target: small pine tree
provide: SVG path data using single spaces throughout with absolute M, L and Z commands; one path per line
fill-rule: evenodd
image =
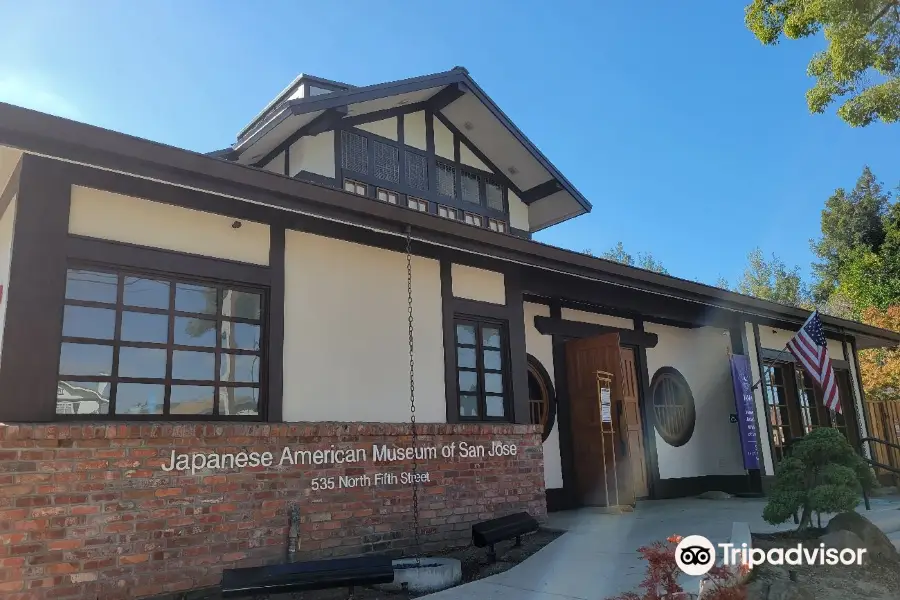
M 874 484 L 874 477 L 864 460 L 857 454 L 843 435 L 837 429 L 822 427 L 814 430 L 793 444 L 788 455 L 781 462 L 776 472 L 776 481 L 768 502 L 763 512 L 764 521 L 774 525 L 786 522 L 799 512 L 801 516 L 798 531 L 811 527 L 813 513 L 833 513 L 853 510 L 860 501 L 861 488 L 870 489 Z

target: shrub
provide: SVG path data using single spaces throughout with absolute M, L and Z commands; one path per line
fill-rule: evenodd
M 863 487 L 869 490 L 874 484 L 874 478 L 868 466 L 839 431 L 833 428 L 823 427 L 814 430 L 793 444 L 788 455 L 782 460 L 776 471 L 776 480 L 763 514 L 764 520 L 773 525 L 783 523 L 800 513 L 798 532 L 810 527 L 813 513 L 834 513 L 854 510 L 861 499 L 860 494 Z
M 646 575 L 639 587 L 640 592 L 626 592 L 607 600 L 689 600 L 697 597 L 697 594 L 685 591 L 678 581 L 681 572 L 675 560 L 675 550 L 682 537 L 675 535 L 670 537 L 665 542 L 655 542 L 649 546 L 639 547 L 638 551 L 648 563 Z M 745 600 L 747 596 L 746 586 L 742 584 L 734 584 L 735 573 L 725 567 L 714 566 L 707 575 L 709 586 L 704 593 L 703 600 Z

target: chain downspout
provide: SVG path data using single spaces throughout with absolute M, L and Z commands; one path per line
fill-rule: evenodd
M 409 380 L 410 402 L 410 426 L 413 450 L 412 477 L 413 514 L 414 526 L 416 567 L 420 566 L 421 545 L 420 540 L 419 505 L 419 484 L 417 478 L 417 471 L 418 467 L 416 453 L 418 446 L 418 433 L 416 423 L 415 389 L 414 336 L 413 297 L 412 286 L 411 227 L 407 226 L 406 233 L 407 280 L 408 288 L 408 332 L 409 354 Z

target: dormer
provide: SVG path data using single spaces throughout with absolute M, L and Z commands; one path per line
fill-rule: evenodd
M 217 156 L 286 175 L 327 185 L 409 209 L 419 210 L 492 230 L 524 236 L 590 211 L 592 206 L 508 118 L 460 66 L 447 72 L 370 86 L 358 87 L 307 75 L 299 76 L 238 134 L 237 143 Z

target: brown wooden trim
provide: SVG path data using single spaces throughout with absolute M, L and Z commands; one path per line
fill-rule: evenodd
M 768 364 L 781 363 L 787 363 L 799 366 L 799 362 L 793 354 L 788 351 L 782 352 L 778 350 L 767 348 L 762 348 L 761 350 L 763 361 Z M 831 356 L 832 366 L 837 369 L 849 370 L 849 361 Z
M 284 228 L 273 225 L 270 229 L 270 247 L 268 272 L 269 278 L 268 310 L 267 314 L 268 338 L 266 357 L 268 368 L 266 376 L 264 418 L 270 422 L 281 422 L 283 418 L 284 389 L 283 374 L 284 369 L 283 354 L 285 331 L 286 258 L 285 254 L 286 232 Z
M 448 260 L 440 260 L 440 272 L 442 307 L 445 385 L 446 417 L 448 423 L 459 423 L 458 385 L 456 369 L 456 354 L 454 312 L 454 300 L 452 290 L 452 263 Z
M 15 250 L 11 258 L 3 347 L 3 359 L 0 365 L 0 422 L 46 422 L 55 420 L 56 384 L 61 337 L 63 306 L 66 284 L 66 240 L 68 228 L 70 189 L 68 181 L 61 177 L 55 161 L 39 157 L 27 155 L 22 158 L 15 226 L 13 237 Z
M 758 385 L 760 386 L 765 410 L 764 421 L 769 442 L 769 456 L 774 474 L 776 463 L 774 440 L 769 414 L 770 408 L 770 403 L 768 397 L 768 390 L 765 384 L 765 365 L 762 354 L 762 350 L 760 338 L 759 326 L 755 321 L 752 324 L 759 377 Z M 761 459 L 763 457 L 763 470 L 765 470 L 765 462 L 762 453 L 763 448 L 760 448 Z
M 850 350 L 852 354 L 855 368 L 851 373 L 856 380 L 857 384 L 859 390 L 863 421 L 866 431 L 866 435 L 872 436 L 870 426 L 869 417 L 861 373 L 858 352 L 855 337 L 849 336 Z
M 534 316 L 535 327 L 541 334 L 573 339 L 590 337 L 607 333 L 619 333 L 621 344 L 649 348 L 654 348 L 658 342 L 657 334 L 589 323 L 585 323 L 543 316 Z
M 510 366 L 513 399 L 513 422 L 526 424 L 530 423 L 528 384 L 528 370 L 525 327 L 524 302 L 520 282 L 520 274 L 512 269 L 505 274 L 506 316 L 508 323 Z
M 563 482 L 561 507 L 567 508 L 575 508 L 575 493 L 576 489 L 575 468 L 571 414 L 571 404 L 568 391 L 567 364 L 565 346 L 565 339 L 558 336 L 553 336 L 552 343 L 554 374 L 557 396 L 557 405 L 559 436 L 559 445 L 561 464 L 561 473 Z M 550 319 L 561 319 L 561 307 L 559 302 L 555 300 L 550 300 Z
M 17 195 L 19 188 L 20 175 L 24 156 L 20 156 L 5 186 L 0 193 L 0 218 L 4 215 L 11 202 L 13 197 Z
M 639 390 L 639 401 L 644 437 L 645 455 L 648 474 L 648 489 L 649 497 L 653 499 L 657 498 L 657 487 L 660 479 L 654 416 L 652 409 L 652 401 L 649 397 L 650 381 L 646 346 L 636 346 L 636 355 Z M 644 332 L 644 320 L 637 316 L 634 321 L 636 331 Z
M 0 107 L 0 142 L 37 152 L 71 159 L 241 198 L 245 198 L 279 209 L 304 209 L 326 216 L 331 215 L 360 224 L 373 221 L 390 230 L 401 230 L 407 223 L 437 241 L 444 236 L 452 237 L 451 245 L 574 275 L 602 279 L 629 284 L 651 293 L 667 295 L 666 303 L 677 298 L 703 303 L 697 307 L 698 312 L 715 310 L 714 306 L 755 315 L 762 323 L 768 317 L 794 328 L 806 320 L 809 312 L 750 298 L 702 284 L 644 271 L 512 236 L 504 236 L 414 211 L 405 210 L 323 187 L 196 153 L 182 150 L 8 105 Z M 858 323 L 822 316 L 827 331 L 842 327 L 861 336 L 866 345 L 877 343 L 900 344 L 900 335 Z M 220 207 L 228 199 L 218 199 Z
M 177 274 L 267 287 L 271 284 L 271 269 L 267 267 L 166 250 L 143 247 L 132 244 L 68 235 L 66 239 L 66 250 L 68 259 L 89 262 L 116 268 L 130 268 L 170 275 Z

